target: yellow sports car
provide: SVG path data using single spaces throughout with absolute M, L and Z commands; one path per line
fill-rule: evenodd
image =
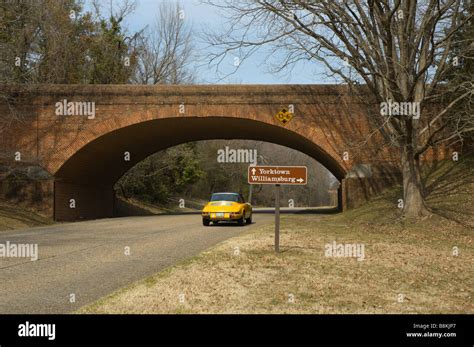
M 237 193 L 224 193 L 216 193 L 212 194 L 211 199 L 204 207 L 202 213 L 203 226 L 209 226 L 211 221 L 215 224 L 222 221 L 236 221 L 239 225 L 243 225 L 244 223 L 251 224 L 252 222 L 252 206 L 248 203 L 245 202 L 243 196 Z

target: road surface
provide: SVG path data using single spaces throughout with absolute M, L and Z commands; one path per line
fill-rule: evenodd
M 191 257 L 224 240 L 237 235 L 251 228 L 273 221 L 274 216 L 270 214 L 255 214 L 253 224 L 241 227 L 228 225 L 204 227 L 198 215 L 130 217 L 71 223 L 58 224 L 51 226 L 4 231 L 0 231 L 0 244 L 17 244 L 21 243 L 38 244 L 39 259 L 34 262 L 29 258 L 0 257 L 0 313 L 69 313 L 110 293 L 133 282 L 144 278 L 184 259 Z M 71 302 L 70 298 L 75 298 L 75 302 Z M 130 254 L 125 254 L 128 249 Z

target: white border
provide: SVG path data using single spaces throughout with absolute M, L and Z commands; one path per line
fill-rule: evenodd
M 275 184 L 284 185 L 307 185 L 308 181 L 307 176 L 308 170 L 306 166 L 286 166 L 266 165 L 249 165 L 247 175 L 247 179 L 248 177 L 247 183 L 253 185 L 277 185 Z M 275 182 L 269 183 L 271 182 L 260 183 L 250 182 L 250 177 L 249 172 L 250 174 L 250 168 L 259 168 L 257 167 L 282 168 L 304 168 L 305 170 L 305 183 L 273 183 Z

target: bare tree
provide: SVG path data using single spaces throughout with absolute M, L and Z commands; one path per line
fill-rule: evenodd
M 162 2 L 159 7 L 159 12 L 154 24 L 151 28 L 144 31 L 139 45 L 140 53 L 138 59 L 137 69 L 134 82 L 141 84 L 174 84 L 191 83 L 193 80 L 193 76 L 188 67 L 192 57 L 191 31 L 188 25 L 186 24 L 183 10 L 179 4 L 172 4 Z
M 425 1 L 409 0 L 250 0 L 234 1 L 206 0 L 211 4 L 221 9 L 230 24 L 225 33 L 213 33 L 205 35 L 213 50 L 209 57 L 210 64 L 219 66 L 228 54 L 238 54 L 242 62 L 263 45 L 270 48 L 270 55 L 282 57 L 271 68 L 276 72 L 291 68 L 299 60 L 310 60 L 323 64 L 330 75 L 350 86 L 361 85 L 379 105 L 386 104 L 416 103 L 421 111 L 421 117 L 393 112 L 367 112 L 371 121 L 399 152 L 403 179 L 404 213 L 405 217 L 417 217 L 429 214 L 424 198 L 423 185 L 420 175 L 420 157 L 430 146 L 455 140 L 462 140 L 465 135 L 472 132 L 472 113 L 450 112 L 456 105 L 465 104 L 472 110 L 473 86 L 472 77 L 459 84 L 444 84 L 446 76 L 456 70 L 459 58 L 472 59 L 472 36 L 460 45 L 456 41 L 456 33 L 472 19 L 471 3 L 467 0 L 429 0 Z M 435 112 L 431 109 L 427 112 L 426 104 L 439 102 L 442 106 Z M 455 46 L 459 49 L 457 58 L 453 56 L 452 51 Z

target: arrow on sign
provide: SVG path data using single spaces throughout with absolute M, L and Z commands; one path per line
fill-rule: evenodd
M 305 181 L 301 178 L 297 179 L 298 182 L 302 182 Z
M 253 175 L 255 175 L 256 171 L 256 169 L 254 168 L 251 170 Z

